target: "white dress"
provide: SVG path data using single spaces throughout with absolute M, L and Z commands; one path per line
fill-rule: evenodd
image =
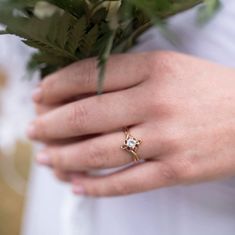
M 179 186 L 161 189 L 135 195 L 111 198 L 86 198 L 73 196 L 70 192 L 70 187 L 56 183 L 49 172 L 43 169 L 35 168 L 29 194 L 30 198 L 27 210 L 23 235 L 129 235 L 211 235 L 235 235 L 235 178 L 220 181 L 189 186 Z M 152 29 L 141 38 L 141 42 L 134 50 L 142 51 L 159 49 L 168 50 L 174 50 L 208 59 L 226 65 L 235 67 L 235 29 L 234 25 L 235 15 L 235 2 L 227 0 L 224 4 L 224 8 L 211 23 L 201 28 L 194 25 L 196 11 L 192 10 L 172 18 L 170 22 L 170 28 L 176 35 L 180 43 L 174 46 L 159 34 L 158 30 Z

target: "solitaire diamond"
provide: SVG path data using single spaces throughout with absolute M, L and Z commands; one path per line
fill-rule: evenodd
M 126 140 L 126 144 L 129 148 L 134 149 L 137 145 L 137 140 L 133 139 L 134 138 L 130 138 Z
M 142 141 L 138 139 L 133 137 L 133 135 L 132 137 L 127 129 L 125 132 L 126 137 L 124 143 L 121 147 L 121 149 L 125 150 L 130 153 L 132 154 L 134 161 L 139 161 L 140 159 L 140 158 L 137 153 L 138 148 Z

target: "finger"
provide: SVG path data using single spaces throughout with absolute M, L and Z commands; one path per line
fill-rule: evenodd
M 91 196 L 97 196 L 101 197 L 108 196 L 118 196 L 131 194 L 143 192 L 163 187 L 177 184 L 180 180 L 177 175 L 173 167 L 169 164 L 164 162 L 156 161 L 148 161 L 150 162 L 145 162 L 111 174 L 103 176 L 93 176 L 81 177 L 73 181 L 73 189 L 74 193 L 79 195 L 84 194 Z
M 130 163 L 134 162 L 134 156 L 129 153 L 120 147 L 124 144 L 125 136 L 123 132 L 117 132 L 113 133 L 107 134 L 88 140 L 78 143 L 61 147 L 54 147 L 50 146 L 38 155 L 38 162 L 44 165 L 43 159 L 49 159 L 45 162 L 45 166 L 49 164 L 58 169 L 65 171 L 79 171 L 84 170 L 105 169 L 122 166 Z M 139 127 L 132 128 L 132 135 L 137 139 L 144 138 L 144 142 L 140 144 L 137 151 L 140 158 L 144 160 L 157 155 L 163 154 L 165 150 L 163 147 L 162 142 L 156 138 L 152 138 L 152 134 L 153 133 L 141 126 L 137 126 Z
M 43 141 L 50 139 L 59 139 L 68 138 L 100 133 L 108 132 L 119 129 L 124 126 L 136 125 L 146 118 L 144 102 L 138 103 L 138 109 L 136 107 L 136 100 L 133 98 L 137 92 L 138 94 L 137 87 L 135 92 L 134 89 L 125 90 L 121 92 L 116 92 L 88 98 L 83 100 L 66 105 L 42 116 L 32 123 L 28 131 L 28 134 L 30 138 Z
M 87 59 L 73 64 L 63 69 L 58 72 L 51 75 L 44 79 L 40 86 L 35 90 L 33 97 L 34 101 L 46 104 L 50 104 L 59 103 L 65 100 L 75 97 L 79 95 L 97 91 L 97 79 L 98 75 L 97 62 L 96 57 L 91 59 Z M 144 64 L 146 65 L 147 55 L 149 58 L 149 55 L 142 53 L 144 54 L 138 54 L 138 57 L 132 55 L 134 54 L 116 55 L 112 56 L 109 60 L 107 66 L 106 73 L 106 77 L 104 85 L 104 91 L 115 91 L 127 88 L 135 85 L 139 83 L 145 79 L 147 75 L 149 70 L 148 66 L 142 66 Z

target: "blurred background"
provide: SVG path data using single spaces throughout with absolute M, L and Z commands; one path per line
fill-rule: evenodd
M 33 108 L 30 102 L 31 90 L 35 81 L 28 81 L 25 72 L 25 65 L 30 52 L 21 44 L 15 38 L 7 36 L 1 36 L 0 39 L 0 235 L 16 235 L 20 234 L 21 227 L 27 194 L 27 189 L 31 166 L 32 158 L 32 147 L 25 135 L 25 130 L 29 121 L 33 115 Z

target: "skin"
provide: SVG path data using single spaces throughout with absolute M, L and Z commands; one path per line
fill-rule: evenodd
M 97 72 L 95 59 L 90 59 L 79 62 L 61 70 L 45 79 L 35 91 L 33 97 L 40 115 L 36 118 L 30 126 L 28 132 L 29 137 L 46 144 L 45 149 L 37 155 L 37 159 L 40 164 L 50 166 L 60 180 L 71 181 L 74 193 L 100 197 L 132 194 L 174 185 L 189 184 L 220 179 L 235 176 L 235 70 L 197 58 L 172 52 L 163 51 L 137 54 L 116 55 L 111 57 L 108 64 L 106 79 L 104 86 L 104 94 L 97 97 L 96 93 Z M 119 147 L 123 144 L 125 136 L 121 129 L 125 126 L 129 126 L 131 134 L 142 142 L 137 152 L 144 161 L 133 163 L 131 155 Z M 99 176 L 90 173 L 94 170 L 115 168 L 120 166 L 125 167 L 114 172 Z

